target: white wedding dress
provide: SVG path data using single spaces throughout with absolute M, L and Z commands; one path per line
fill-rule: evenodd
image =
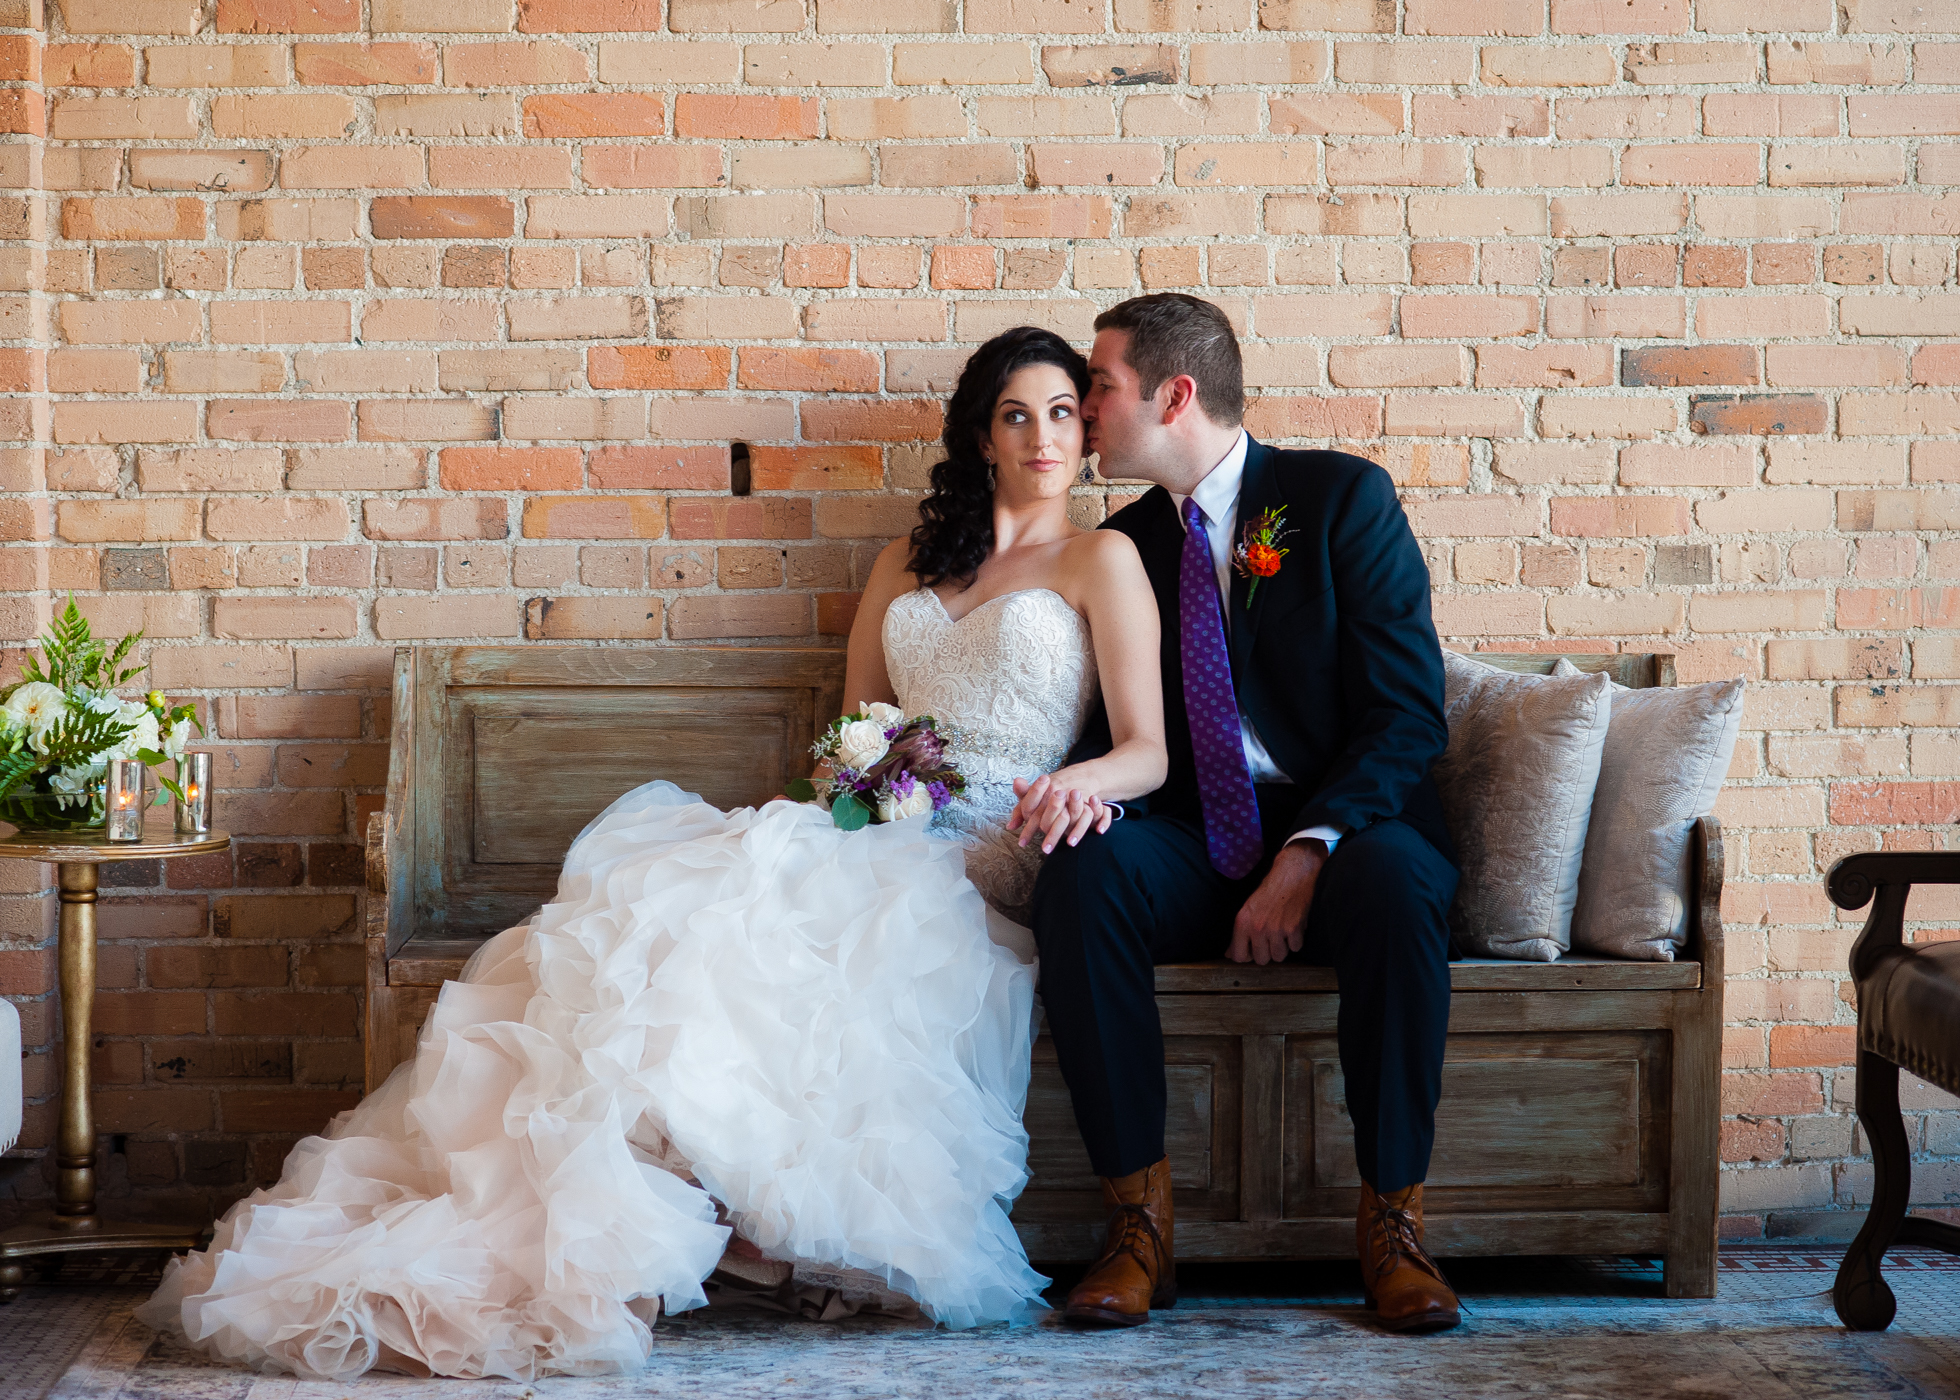
M 882 636 L 900 707 L 939 719 L 968 795 L 939 814 L 841 834 L 819 808 L 783 801 L 724 813 L 661 781 L 615 801 L 571 845 L 553 902 L 485 944 L 433 1008 L 413 1059 L 356 1108 L 292 1151 L 279 1184 L 239 1201 L 217 1225 L 212 1247 L 175 1262 L 139 1316 L 217 1358 L 329 1380 L 376 1368 L 464 1377 L 605 1373 L 643 1364 L 657 1311 L 696 1308 L 728 1238 L 716 1209 L 769 1258 L 874 1276 L 949 1327 L 1018 1319 L 1039 1307 L 1044 1279 L 1030 1268 L 1007 1215 L 1027 1176 L 1023 1109 L 1034 1016 L 1033 942 L 1022 924 L 1039 857 L 1000 827 L 1013 802 L 1011 779 L 1057 768 L 1079 731 L 1096 679 L 1086 623 L 1053 591 L 1029 589 L 994 599 L 954 622 L 933 593 L 918 589 L 891 605 Z

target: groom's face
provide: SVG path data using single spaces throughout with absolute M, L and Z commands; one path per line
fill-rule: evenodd
M 1105 477 L 1131 475 L 1139 464 L 1148 461 L 1163 429 L 1162 405 L 1139 394 L 1140 380 L 1125 356 L 1131 332 L 1108 329 L 1098 332 L 1089 359 L 1091 386 L 1081 411 L 1088 428 L 1087 448 L 1100 454 L 1099 468 Z

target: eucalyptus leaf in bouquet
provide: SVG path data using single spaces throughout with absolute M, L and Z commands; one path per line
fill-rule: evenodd
M 71 593 L 65 608 L 39 640 L 39 656 L 30 653 L 19 681 L 0 690 L 0 820 L 28 829 L 75 830 L 99 825 L 103 819 L 102 778 L 111 758 L 136 758 L 153 767 L 180 757 L 193 729 L 204 732 L 193 705 L 170 706 L 160 691 L 152 690 L 139 700 L 122 700 L 114 691 L 148 668 L 124 665 L 143 636 L 139 630 L 114 645 L 93 636 Z M 160 794 L 180 795 L 177 783 L 159 772 Z
M 898 707 L 878 702 L 861 702 L 857 711 L 836 718 L 811 750 L 819 761 L 819 776 L 790 782 L 786 795 L 827 807 L 837 828 L 852 832 L 872 823 L 885 823 L 937 812 L 961 796 L 966 779 L 945 758 L 945 743 L 932 716 L 907 717 Z

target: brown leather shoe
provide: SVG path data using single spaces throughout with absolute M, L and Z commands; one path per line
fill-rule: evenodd
M 1383 1196 L 1364 1180 L 1357 1222 L 1357 1250 L 1361 1265 L 1366 1299 L 1385 1328 L 1394 1332 L 1413 1333 L 1446 1330 L 1460 1322 L 1458 1298 L 1423 1245 L 1423 1186 L 1417 1184 Z
M 1122 1178 L 1101 1178 L 1105 1204 L 1111 1210 L 1103 1253 L 1069 1294 L 1063 1313 L 1064 1320 L 1072 1325 L 1094 1327 L 1128 1327 L 1147 1322 L 1151 1308 L 1170 1308 L 1176 1302 L 1173 1232 L 1174 1223 L 1168 1157 L 1147 1168 Z

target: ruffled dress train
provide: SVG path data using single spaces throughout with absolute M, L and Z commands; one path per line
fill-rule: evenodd
M 174 1262 L 138 1317 L 217 1358 L 316 1379 L 346 1379 L 372 1368 L 459 1377 L 604 1374 L 643 1365 L 657 1314 L 697 1308 L 732 1229 L 772 1259 L 871 1276 L 949 1328 L 1023 1319 L 1039 1309 L 1045 1279 L 1031 1269 L 1007 1213 L 1027 1179 L 1024 1107 L 1035 1018 L 1032 936 L 1005 914 L 1023 914 L 1038 858 L 1002 830 L 1014 776 L 1058 766 L 1095 687 L 1086 624 L 1054 593 L 1028 589 L 955 620 L 923 589 L 891 605 L 883 641 L 901 705 L 942 719 L 969 793 L 945 812 L 842 834 L 817 807 L 781 801 L 725 813 L 662 781 L 618 798 L 571 845 L 553 902 L 485 943 L 432 1009 L 414 1054 L 369 1098 L 293 1149 L 279 1183 L 239 1201 L 217 1224 L 212 1246 Z
M 929 834 L 923 817 L 842 836 L 817 808 L 782 801 L 725 814 L 662 782 L 621 797 L 573 845 L 554 903 L 487 943 L 439 997 L 413 1058 L 357 1108 L 294 1150 L 280 1184 L 242 1200 L 220 1223 L 211 1248 L 175 1263 L 140 1316 L 220 1357 L 315 1378 L 345 1378 L 375 1367 L 452 1376 L 592 1374 L 638 1367 L 648 1353 L 654 1299 L 670 1313 L 695 1307 L 728 1239 L 714 1202 L 766 1256 L 870 1271 L 953 1328 L 1028 1316 L 1046 1281 L 1029 1267 L 1006 1213 L 1026 1178 L 1023 1108 L 1033 1027 L 1033 969 L 1010 947 L 973 933 L 990 925 L 1006 941 L 1019 932 L 989 911 L 963 871 L 961 846 Z

